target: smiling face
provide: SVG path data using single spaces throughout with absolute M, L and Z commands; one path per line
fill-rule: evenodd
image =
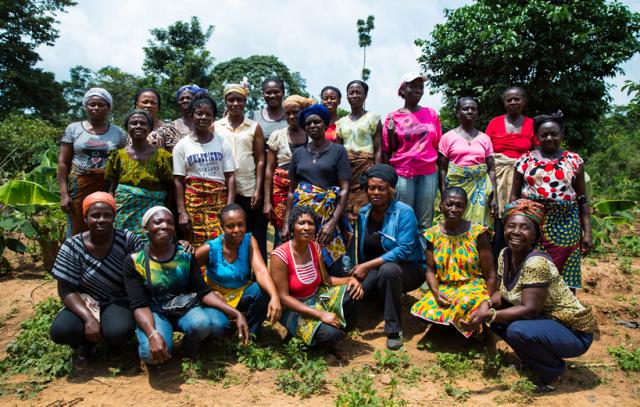
M 175 232 L 175 225 L 173 216 L 168 210 L 161 210 L 153 215 L 148 221 L 145 226 L 145 230 L 150 241 L 157 244 L 165 244 L 172 243 Z
M 326 89 L 321 95 L 321 100 L 323 105 L 332 113 L 338 112 L 337 111 L 341 101 L 339 96 L 337 92 L 332 89 Z
M 141 93 L 136 101 L 136 108 L 146 110 L 152 117 L 156 118 L 159 108 L 157 95 L 153 92 L 149 91 L 144 91 L 146 92 Z
M 91 234 L 97 234 L 102 235 L 110 232 L 113 228 L 115 217 L 114 209 L 110 205 L 101 202 L 97 202 L 89 207 L 86 214 L 85 219 Z
M 282 104 L 284 93 L 279 84 L 273 81 L 272 81 L 265 84 L 263 88 L 263 97 L 267 105 L 272 108 L 276 107 Z
M 468 125 L 473 125 L 476 121 L 478 117 L 478 106 L 476 102 L 470 99 L 468 100 L 464 100 L 461 102 L 457 111 L 457 116 L 460 123 Z
M 293 238 L 297 240 L 297 241 L 308 242 L 312 241 L 314 239 L 316 230 L 315 222 L 312 216 L 308 214 L 303 214 L 297 218 L 293 225 Z
M 524 215 L 512 215 L 506 219 L 504 227 L 504 237 L 510 249 L 515 252 L 519 252 L 530 249 L 533 245 L 533 243 L 537 237 L 537 228 L 534 222 Z
M 563 138 L 563 132 L 559 124 L 554 122 L 545 122 L 538 128 L 537 135 L 540 145 L 541 150 L 546 154 L 552 154 L 559 150 L 561 145 L 561 142 Z
M 347 100 L 350 105 L 352 109 L 361 107 L 364 103 L 366 99 L 367 94 L 365 90 L 361 85 L 357 83 L 352 83 L 347 89 Z
M 390 187 L 388 183 L 383 180 L 378 178 L 373 177 L 368 179 L 366 191 L 369 201 L 373 207 L 386 207 L 386 206 L 392 198 L 393 191 Z
M 214 114 L 213 110 L 209 104 L 205 103 L 201 103 L 195 107 L 194 111 L 191 117 L 194 124 L 194 128 L 197 132 L 202 133 L 209 131 L 210 127 L 214 120 Z
M 181 92 L 178 97 L 178 104 L 183 114 L 189 112 L 189 109 L 190 103 L 193 99 L 194 96 L 190 91 L 186 90 L 182 92 Z
M 447 194 L 445 198 L 441 200 L 440 207 L 440 211 L 444 216 L 446 220 L 457 221 L 461 219 L 466 209 L 467 205 L 467 201 L 463 195 L 459 194 Z
M 244 110 L 246 102 L 246 98 L 242 95 L 235 92 L 231 92 L 225 96 L 225 104 L 229 115 L 234 116 L 240 116 L 244 114 Z
M 327 126 L 323 120 L 318 114 L 313 114 L 306 117 L 305 122 L 305 130 L 308 136 L 313 140 L 319 140 L 325 137 L 325 133 Z
M 91 119 L 95 119 L 102 120 L 106 118 L 111 110 L 109 104 L 102 98 L 98 96 L 93 96 L 88 100 L 85 108 L 88 114 Z
M 136 113 L 129 118 L 128 123 L 127 131 L 132 140 L 141 139 L 145 139 L 150 132 L 152 128 L 152 124 L 148 122 L 147 117 L 140 113 Z
M 246 218 L 245 213 L 241 210 L 233 210 L 224 212 L 221 221 L 224 234 L 224 239 L 237 245 L 241 243 L 244 238 L 246 231 Z
M 524 108 L 526 103 L 526 98 L 521 89 L 515 88 L 506 91 L 503 96 L 503 101 L 505 109 L 509 115 L 516 116 L 522 114 Z
M 289 128 L 293 129 L 297 129 L 299 126 L 298 122 L 298 118 L 299 114 L 302 110 L 299 105 L 291 103 L 293 104 L 287 104 L 284 108 L 285 117 L 287 121 Z

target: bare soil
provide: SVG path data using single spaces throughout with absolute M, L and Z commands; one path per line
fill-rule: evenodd
M 381 305 L 367 302 L 356 333 L 342 343 L 342 350 L 350 357 L 348 366 L 330 367 L 327 373 L 328 383 L 323 393 L 306 400 L 288 396 L 276 389 L 276 370 L 252 372 L 239 363 L 226 367 L 226 379 L 219 383 L 202 380 L 188 383 L 180 376 L 180 360 L 172 360 L 160 369 L 144 374 L 138 367 L 135 342 L 119 350 L 103 350 L 88 368 L 52 382 L 32 399 L 21 400 L 13 396 L 0 397 L 0 405 L 85 406 L 173 406 L 177 405 L 196 406 L 271 406 L 323 406 L 334 405 L 337 391 L 333 383 L 344 373 L 363 365 L 374 365 L 373 352 L 385 349 Z M 470 397 L 466 401 L 460 402 L 444 393 L 445 381 L 435 380 L 426 375 L 416 385 L 399 384 L 399 396 L 410 406 L 439 405 L 462 405 L 485 406 L 491 405 L 578 406 L 640 406 L 640 375 L 625 373 L 618 369 L 606 348 L 623 344 L 630 348 L 640 348 L 640 330 L 617 325 L 616 320 L 639 320 L 640 309 L 640 258 L 633 259 L 633 273 L 624 275 L 614 254 L 604 259 L 584 259 L 583 277 L 585 289 L 578 293 L 580 300 L 593 306 L 598 320 L 598 328 L 592 348 L 583 356 L 569 361 L 569 368 L 552 393 L 531 398 L 512 392 L 508 387 L 520 377 L 515 368 L 507 368 L 500 380 L 483 377 L 479 369 L 449 383 L 457 388 L 467 390 Z M 28 268 L 0 281 L 0 357 L 4 357 L 4 348 L 19 331 L 21 322 L 33 313 L 34 305 L 48 297 L 56 295 L 55 282 L 46 278 L 41 270 Z M 465 340 L 453 330 L 435 326 L 425 335 L 426 325 L 406 314 L 404 324 L 406 342 L 405 347 L 413 366 L 428 367 L 435 363 L 435 351 L 454 352 L 475 349 L 480 352 L 492 346 L 509 351 L 503 341 L 495 340 L 482 344 Z M 284 333 L 280 327 L 264 331 L 258 342 L 272 341 Z M 374 380 L 379 391 L 384 394 L 389 379 L 377 374 Z M 405 309 L 421 295 L 416 291 L 404 297 Z M 510 351 L 508 358 L 516 365 L 518 359 Z M 18 382 L 26 378 L 17 376 L 8 380 Z

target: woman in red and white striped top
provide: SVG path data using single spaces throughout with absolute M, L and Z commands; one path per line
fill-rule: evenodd
M 344 337 L 343 329 L 349 326 L 355 312 L 355 301 L 362 298 L 363 292 L 360 283 L 353 277 L 340 278 L 329 276 L 324 269 L 320 256 L 321 248 L 314 240 L 316 233 L 316 213 L 311 207 L 298 206 L 292 209 L 288 222 L 289 233 L 292 239 L 276 248 L 271 255 L 270 268 L 272 277 L 279 295 L 281 303 L 286 308 L 281 321 L 292 336 L 297 336 L 308 345 L 315 345 L 331 349 Z

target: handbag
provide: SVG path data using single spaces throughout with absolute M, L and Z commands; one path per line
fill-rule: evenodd
M 199 301 L 196 293 L 182 294 L 173 297 L 167 300 L 162 303 L 158 303 L 155 297 L 151 280 L 149 261 L 149 246 L 144 246 L 144 261 L 146 278 L 149 290 L 150 290 L 154 303 L 159 304 L 161 312 L 168 316 L 173 316 L 177 317 L 185 315 L 190 309 L 199 304 Z

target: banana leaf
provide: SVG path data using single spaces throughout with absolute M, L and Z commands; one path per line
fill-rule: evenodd
M 46 206 L 59 205 L 60 201 L 59 194 L 51 192 L 34 182 L 19 180 L 11 180 L 0 187 L 0 204 L 11 206 L 38 205 Z
M 605 215 L 614 215 L 615 213 L 632 209 L 636 207 L 636 203 L 634 201 L 626 200 L 605 200 L 595 203 L 593 206 L 597 211 Z

